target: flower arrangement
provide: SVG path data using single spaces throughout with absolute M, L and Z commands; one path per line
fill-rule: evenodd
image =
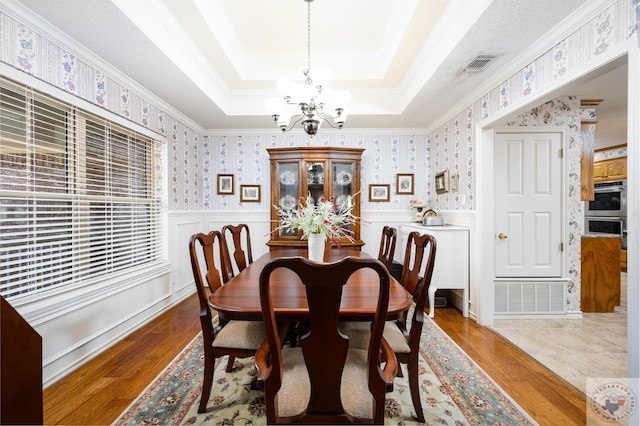
M 423 211 L 427 206 L 427 204 L 425 200 L 421 197 L 415 197 L 410 200 L 409 209 L 415 216 L 415 217 L 418 221 L 422 219 Z
M 290 232 L 299 230 L 303 232 L 302 240 L 308 239 L 310 234 L 322 234 L 328 239 L 338 242 L 341 238 L 345 237 L 353 242 L 353 231 L 347 228 L 348 226 L 362 220 L 353 214 L 352 196 L 347 196 L 345 201 L 341 204 L 336 204 L 333 196 L 328 199 L 320 198 L 316 204 L 310 193 L 306 198 L 300 197 L 297 208 L 292 208 L 288 209 L 275 206 L 278 216 L 280 216 L 280 225 L 276 230 L 283 229 Z
M 427 205 L 426 201 L 421 197 L 416 197 L 410 200 L 410 208 L 413 209 L 420 209 L 426 207 Z

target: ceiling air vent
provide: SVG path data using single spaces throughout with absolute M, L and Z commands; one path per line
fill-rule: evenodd
M 478 55 L 465 67 L 464 71 L 466 72 L 475 73 L 483 71 L 488 65 L 491 61 L 497 57 L 496 55 Z

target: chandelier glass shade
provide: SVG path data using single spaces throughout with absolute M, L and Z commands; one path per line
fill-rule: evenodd
M 279 80 L 276 85 L 280 93 L 280 97 L 267 98 L 264 102 L 269 113 L 280 129 L 284 132 L 291 130 L 296 124 L 300 122 L 305 132 L 310 135 L 315 135 L 323 122 L 327 122 L 331 127 L 342 128 L 347 118 L 347 105 L 351 97 L 349 92 L 342 90 L 333 90 L 326 88 L 332 76 L 331 70 L 326 68 L 311 68 L 310 63 L 310 4 L 312 0 L 304 0 L 308 5 L 307 22 L 307 67 L 303 72 L 305 78 L 304 82 L 300 83 L 289 80 Z

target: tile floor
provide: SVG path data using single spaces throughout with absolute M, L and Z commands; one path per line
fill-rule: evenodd
M 541 363 L 566 380 L 585 394 L 587 378 L 626 378 L 628 365 L 627 360 L 627 305 L 626 301 L 627 273 L 621 273 L 621 305 L 612 313 L 583 313 L 582 319 L 548 319 L 496 320 L 492 328 L 498 333 L 529 354 Z

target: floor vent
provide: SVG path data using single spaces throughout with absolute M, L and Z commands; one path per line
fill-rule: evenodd
M 495 314 L 535 314 L 539 313 L 550 314 L 562 314 L 566 313 L 566 281 L 559 281 L 529 282 L 496 282 L 495 287 Z
M 479 55 L 473 59 L 464 69 L 465 72 L 476 73 L 483 71 L 489 64 L 492 61 L 498 56 L 495 55 Z

